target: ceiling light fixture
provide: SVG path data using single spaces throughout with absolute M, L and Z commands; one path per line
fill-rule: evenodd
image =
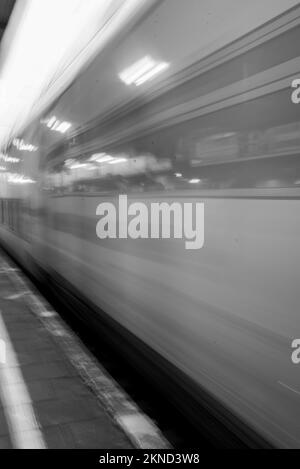
M 155 67 L 155 62 L 148 56 L 145 57 L 126 69 L 119 75 L 122 81 L 126 83 L 126 85 L 131 85 L 143 75 L 148 72 Z
M 169 68 L 170 64 L 166 62 L 160 62 L 156 61 L 149 56 L 144 57 L 129 67 L 119 74 L 119 78 L 128 86 L 134 84 L 137 86 L 139 86 L 148 81 L 149 81 L 164 71 Z
M 98 163 L 102 163 L 109 162 L 113 160 L 113 157 L 107 154 L 103 153 L 93 155 L 90 159 L 90 161 L 94 161 Z
M 32 179 L 20 174 L 12 174 L 10 173 L 8 177 L 8 181 L 9 183 L 18 184 L 35 184 L 33 183 L 37 182 Z
M 108 163 L 111 165 L 118 164 L 120 163 L 127 162 L 127 159 L 123 158 L 117 158 L 119 159 L 114 159 Z
M 63 121 L 58 120 L 55 116 L 53 116 L 47 120 L 42 121 L 42 123 L 45 123 L 46 125 L 50 130 L 59 132 L 63 134 L 67 132 L 72 126 L 71 122 Z
M 72 165 L 71 164 L 70 169 L 75 170 L 73 169 L 78 169 L 83 168 L 89 166 L 85 163 L 76 163 Z
M 23 139 L 19 139 L 15 138 L 13 141 L 13 145 L 20 151 L 36 152 L 38 149 L 38 147 L 31 144 L 25 143 Z
M 20 161 L 20 159 L 19 158 L 11 157 L 7 155 L 3 154 L 0 154 L 0 160 L 1 160 L 7 163 L 19 163 Z
M 168 68 L 169 68 L 169 64 L 165 62 L 163 62 L 158 64 L 148 72 L 146 74 L 142 75 L 140 79 L 139 79 L 135 82 L 136 86 L 139 86 L 148 81 L 149 81 L 164 71 Z

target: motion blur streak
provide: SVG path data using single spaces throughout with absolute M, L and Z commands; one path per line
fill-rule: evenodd
M 152 4 L 152 0 L 90 0 L 86 1 L 78 0 L 22 0 L 17 3 L 2 44 L 2 50 L 0 60 L 1 71 L 0 76 L 0 147 L 29 121 L 34 113 L 39 111 L 43 108 L 61 92 L 96 51 L 98 52 L 129 19 L 147 4 L 147 8 Z
M 92 44 L 88 56 L 99 51 L 63 92 L 21 132 L 14 136 L 0 158 L 1 166 L 8 169 L 0 174 L 0 239 L 22 265 L 66 305 L 102 339 L 105 328 L 110 342 L 154 385 L 216 446 L 229 446 L 238 443 L 253 447 L 271 445 L 284 448 L 300 447 L 299 366 L 291 361 L 292 341 L 300 337 L 299 303 L 300 253 L 299 247 L 300 229 L 300 106 L 291 101 L 293 79 L 300 77 L 300 5 L 298 0 L 162 0 L 155 2 L 132 1 L 110 3 L 114 19 L 133 17 L 103 51 L 104 41 L 116 29 L 114 20 Z M 117 204 L 120 195 L 127 196 L 129 204 L 142 203 L 150 214 L 152 204 L 171 203 L 181 204 L 200 203 L 205 204 L 205 243 L 203 248 L 193 251 L 182 248 L 182 239 L 98 239 L 96 231 L 98 206 L 103 203 Z M 136 77 L 156 63 L 171 65 L 136 87 Z M 69 74 L 70 67 L 64 70 L 65 56 L 61 55 L 61 61 L 45 97 L 54 96 L 59 76 Z M 149 220 L 148 231 L 157 230 L 162 223 Z M 81 53 L 72 64 L 72 73 L 78 69 Z M 49 39 L 60 31 L 52 23 Z M 44 96 L 34 108 L 34 113 L 46 102 Z M 89 28 L 95 32 L 95 21 L 92 17 Z M 61 2 L 51 2 L 59 13 Z M 64 25 L 68 31 L 70 22 L 68 17 Z M 145 11 L 136 7 L 144 3 Z M 56 49 L 61 43 L 55 38 Z

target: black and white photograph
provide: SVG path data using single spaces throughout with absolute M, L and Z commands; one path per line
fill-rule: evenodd
M 28 467 L 33 468 L 33 462 L 70 465 L 77 462 L 80 467 L 141 467 L 145 465 L 204 465 L 204 451 L 215 454 L 215 450 L 300 450 L 300 1 L 291 0 L 0 0 L 0 451 L 1 464 L 26 453 Z

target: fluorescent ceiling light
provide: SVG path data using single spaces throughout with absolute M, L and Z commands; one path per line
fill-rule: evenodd
M 96 161 L 98 163 L 102 163 L 109 162 L 113 160 L 113 157 L 104 153 L 100 154 L 93 155 L 91 158 L 91 161 Z
M 71 122 L 63 121 L 58 120 L 55 116 L 53 116 L 47 120 L 42 121 L 42 123 L 45 123 L 48 128 L 53 131 L 56 131 L 62 133 L 62 134 L 67 132 L 72 126 Z
M 32 179 L 20 174 L 13 174 L 9 173 L 8 177 L 8 181 L 9 183 L 18 184 L 32 184 L 36 182 Z
M 55 124 L 57 119 L 56 118 L 54 115 L 53 117 L 48 120 L 48 122 L 46 122 L 47 127 L 51 129 L 54 125 Z
M 72 126 L 71 123 L 67 122 L 62 122 L 57 128 L 56 130 L 61 133 L 66 133 L 71 127 Z
M 127 159 L 123 158 L 117 158 L 119 159 L 114 159 L 108 163 L 111 165 L 122 163 L 127 161 Z
M 121 79 L 126 85 L 130 85 L 134 83 L 146 73 L 150 71 L 156 65 L 154 61 L 149 57 L 147 56 L 145 57 L 126 69 L 119 75 Z
M 156 76 L 164 71 L 169 68 L 169 64 L 165 62 L 158 62 L 154 60 L 149 56 L 146 56 L 129 67 L 119 74 L 120 79 L 127 85 L 136 84 L 134 85 L 139 86 L 144 83 L 152 79 Z
M 201 182 L 201 179 L 192 179 L 188 182 L 191 184 L 197 184 Z
M 135 82 L 136 86 L 139 86 L 148 81 L 149 81 L 159 74 L 166 70 L 168 67 L 169 69 L 169 64 L 164 62 L 158 64 L 147 73 L 145 74 L 139 79 Z
M 72 165 L 71 164 L 70 169 L 74 170 L 72 169 L 78 169 L 83 168 L 89 166 L 85 163 L 76 163 Z
M 17 149 L 21 151 L 36 152 L 38 149 L 38 147 L 31 144 L 25 143 L 23 139 L 17 139 L 17 138 L 13 140 L 13 144 Z
M 106 156 L 106 154 L 104 153 L 99 153 L 97 154 L 93 154 L 89 159 L 89 161 L 96 161 L 96 160 Z
M 60 125 L 61 124 L 59 120 L 57 120 L 51 128 L 51 130 L 56 131 L 57 131 L 57 130 Z
M 20 159 L 19 158 L 11 157 L 7 155 L 3 154 L 0 154 L 0 160 L 1 160 L 7 163 L 19 163 L 20 161 Z

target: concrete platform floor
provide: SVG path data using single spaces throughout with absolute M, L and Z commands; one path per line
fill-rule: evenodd
M 29 308 L 24 295 L 16 291 L 15 285 L 2 267 L 0 255 L 0 338 L 1 342 L 0 367 L 0 449 L 11 448 L 37 448 L 130 449 L 134 447 L 122 430 L 101 404 L 94 393 L 87 387 L 75 368 L 48 331 Z

